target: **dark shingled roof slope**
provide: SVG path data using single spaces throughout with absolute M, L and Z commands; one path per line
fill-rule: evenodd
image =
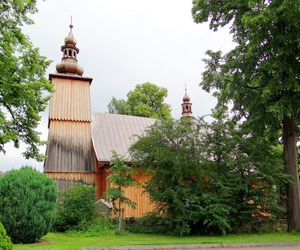
M 92 140 L 97 159 L 98 161 L 105 162 L 111 161 L 112 151 L 115 151 L 119 154 L 125 156 L 126 160 L 130 161 L 128 153 L 129 148 L 135 140 L 135 135 L 140 135 L 144 132 L 146 128 L 154 124 L 156 120 L 148 118 L 134 116 L 124 115 L 105 113 L 92 113 Z

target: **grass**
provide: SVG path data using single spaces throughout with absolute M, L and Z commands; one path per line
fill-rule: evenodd
M 190 244 L 213 243 L 230 243 L 253 242 L 300 242 L 300 233 L 276 233 L 254 234 L 229 235 L 225 236 L 195 236 L 179 237 L 166 235 L 148 234 L 141 234 L 125 233 L 120 235 L 110 234 L 86 237 L 86 235 L 74 234 L 74 235 L 59 233 L 48 233 L 39 243 L 31 244 L 14 244 L 14 250 L 21 250 L 25 249 L 36 250 L 79 250 L 86 246 L 105 246 L 128 245 L 145 245 L 149 244 L 153 245 L 160 244 L 162 245 L 167 244 Z

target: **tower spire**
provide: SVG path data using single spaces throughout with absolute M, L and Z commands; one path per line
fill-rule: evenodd
M 56 69 L 58 73 L 69 74 L 82 75 L 84 71 L 82 67 L 78 64 L 77 57 L 78 52 L 79 54 L 79 49 L 76 47 L 77 41 L 74 36 L 72 31 L 73 27 L 72 20 L 72 15 L 71 18 L 71 22 L 69 26 L 70 28 L 69 34 L 67 36 L 64 41 L 65 45 L 61 46 L 61 50 L 63 53 L 62 62 L 56 65 Z
M 190 102 L 190 98 L 187 94 L 187 87 L 185 83 L 185 95 L 183 97 L 183 103 L 181 104 L 182 108 L 182 118 L 187 117 L 193 117 L 192 112 L 192 103 Z

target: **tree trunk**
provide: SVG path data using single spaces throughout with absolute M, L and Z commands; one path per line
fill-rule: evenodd
M 298 137 L 296 120 L 293 117 L 291 118 L 285 116 L 283 119 L 283 132 L 284 154 L 284 164 L 288 171 L 291 176 L 291 180 L 288 184 L 288 196 L 287 213 L 288 232 L 296 231 L 300 232 L 300 189 L 299 176 L 297 162 L 297 141 Z

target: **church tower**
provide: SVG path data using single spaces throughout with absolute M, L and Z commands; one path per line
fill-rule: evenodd
M 90 85 L 93 79 L 83 76 L 84 69 L 78 64 L 77 57 L 79 50 L 76 46 L 77 42 L 72 32 L 73 25 L 71 23 L 69 33 L 65 39 L 64 44 L 61 48 L 63 56 L 61 62 L 56 65 L 56 73 L 48 75 L 54 87 L 54 92 L 50 100 L 49 109 L 49 126 L 48 142 L 46 153 L 47 157 L 44 163 L 44 171 L 49 176 L 56 180 L 59 189 L 63 189 L 75 182 L 94 184 L 94 172 L 91 133 L 91 115 L 90 92 Z
M 193 118 L 192 111 L 192 103 L 190 102 L 190 98 L 187 94 L 187 90 L 185 87 L 185 95 L 183 97 L 183 103 L 181 104 L 182 108 L 182 114 L 181 118 Z

